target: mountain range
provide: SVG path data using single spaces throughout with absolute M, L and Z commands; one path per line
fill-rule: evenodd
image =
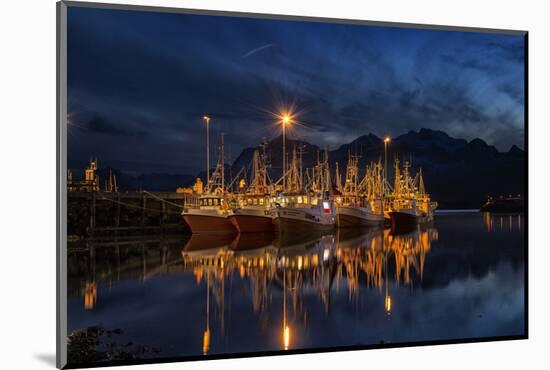
M 400 161 L 409 160 L 413 174 L 422 167 L 426 189 L 441 208 L 477 208 L 484 203 L 488 195 L 525 194 L 525 152 L 516 146 L 504 153 L 480 139 L 468 140 L 454 138 L 441 131 L 422 128 L 418 131 L 412 131 L 392 139 L 388 146 L 388 177 L 391 184 L 393 180 L 393 161 L 396 156 Z M 384 144 L 383 139 L 372 134 L 367 134 L 328 152 L 330 166 L 333 172 L 337 161 L 343 177 L 349 153 L 360 155 L 359 168 L 364 169 L 366 165 L 372 161 L 384 160 Z M 144 174 L 137 176 L 131 176 L 115 170 L 121 188 L 125 190 L 144 189 L 155 191 L 174 191 L 178 186 L 190 186 L 197 177 L 205 178 L 205 171 L 195 175 L 153 174 Z M 316 163 L 318 155 L 323 156 L 323 149 L 309 142 L 287 139 L 286 147 L 289 154 L 294 146 L 302 148 L 303 168 L 311 167 Z M 269 159 L 271 179 L 280 178 L 282 159 L 282 140 L 280 136 L 268 142 L 266 153 Z M 226 166 L 226 178 L 231 180 L 243 167 L 249 170 L 254 151 L 257 147 L 250 147 L 242 150 L 233 163 Z M 108 176 L 108 170 L 104 169 L 99 174 L 103 180 Z

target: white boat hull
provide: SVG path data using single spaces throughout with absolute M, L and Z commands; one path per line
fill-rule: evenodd
M 299 231 L 326 230 L 332 230 L 335 226 L 335 216 L 333 212 L 327 213 L 323 213 L 321 209 L 317 208 L 281 208 L 271 211 L 273 218 L 273 223 L 278 231 L 284 233 Z
M 375 226 L 384 223 L 384 214 L 375 214 L 368 208 L 362 207 L 358 207 L 340 206 L 337 208 L 336 225 L 341 228 L 348 227 Z

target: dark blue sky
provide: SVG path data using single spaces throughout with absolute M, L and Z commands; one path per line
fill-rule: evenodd
M 271 138 L 278 134 L 274 119 L 268 112 L 275 112 L 282 106 L 294 103 L 303 124 L 294 134 L 313 143 L 334 148 L 367 133 L 395 136 L 424 127 L 441 130 L 453 136 L 469 140 L 479 137 L 503 152 L 515 144 L 523 149 L 524 131 L 524 45 L 522 36 L 272 20 L 68 7 L 68 26 L 69 167 L 82 168 L 90 156 L 98 156 L 100 164 L 132 172 L 196 173 L 205 166 L 203 113 L 212 116 L 212 139 L 220 131 L 226 132 L 227 152 L 233 160 L 244 147 L 256 145 L 263 136 Z

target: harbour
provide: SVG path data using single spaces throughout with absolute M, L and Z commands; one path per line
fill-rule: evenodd
M 193 188 L 183 191 L 155 193 L 144 189 L 136 192 L 120 192 L 116 177 L 111 170 L 102 190 L 98 174 L 98 160 L 91 160 L 82 181 L 73 181 L 72 171 L 68 172 L 69 215 L 68 236 L 112 232 L 143 232 L 157 228 L 163 233 L 172 230 L 195 233 L 302 232 L 383 225 L 389 225 L 393 229 L 432 221 L 437 202 L 431 200 L 425 188 L 422 169 L 413 176 L 410 172 L 410 161 L 405 160 L 401 166 L 397 153 L 394 157 L 393 185 L 390 185 L 387 166 L 389 137 L 384 138 L 384 162 L 370 162 L 363 171 L 358 166 L 359 154 L 349 151 L 343 178 L 338 166 L 331 168 L 326 146 L 322 154 L 318 152 L 316 164 L 310 168 L 303 168 L 302 152 L 294 145 L 290 153 L 286 152 L 286 127 L 296 123 L 291 113 L 285 113 L 278 116 L 282 129 L 282 170 L 278 179 L 272 179 L 266 148 L 268 144 L 265 138 L 255 150 L 250 165 L 250 175 L 237 176 L 226 182 L 224 133 L 219 133 L 218 159 L 211 172 L 210 164 L 209 117 L 205 115 L 207 160 L 205 185 L 198 177 Z M 179 225 L 175 216 L 179 211 L 184 225 Z M 109 224 L 97 224 L 98 220 L 110 220 Z M 82 220 L 89 220 L 86 226 Z
M 395 232 L 381 226 L 358 230 L 347 228 L 311 235 L 266 233 L 165 235 L 124 238 L 98 238 L 73 243 L 69 250 L 69 331 L 75 333 L 100 325 L 104 331 L 121 329 L 121 333 L 107 340 L 125 352 L 139 344 L 154 350 L 139 354 L 139 358 L 154 358 L 158 356 L 193 356 L 242 351 L 296 350 L 326 346 L 372 345 L 437 340 L 443 335 L 441 327 L 463 337 L 480 337 L 502 333 L 508 335 L 523 332 L 523 222 L 521 214 L 500 215 L 475 212 L 446 212 L 429 224 L 417 225 L 411 230 Z M 495 305 L 502 307 L 498 312 L 490 309 Z M 135 346 L 123 347 L 130 341 Z

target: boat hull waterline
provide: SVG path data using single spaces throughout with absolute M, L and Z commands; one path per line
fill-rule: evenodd
M 183 217 L 186 223 L 187 223 L 193 234 L 208 233 L 237 233 L 237 229 L 235 227 L 227 217 L 223 215 L 206 215 L 188 214 L 184 214 Z
M 337 208 L 336 225 L 341 228 L 351 227 L 372 226 L 380 225 L 384 223 L 384 217 L 382 214 L 378 215 L 374 214 L 367 209 L 360 207 L 348 207 L 342 206 Z
M 432 220 L 431 216 L 424 214 L 419 214 L 411 212 L 393 211 L 389 213 L 391 221 L 392 228 L 398 227 L 404 225 L 414 225 L 419 223 L 428 222 Z
M 273 219 L 269 216 L 251 215 L 239 214 L 235 214 L 228 217 L 229 220 L 237 230 L 238 232 L 243 233 L 268 233 L 274 231 Z
M 277 231 L 281 233 L 312 231 L 331 230 L 335 228 L 335 217 L 331 214 L 316 214 L 319 213 L 309 209 L 286 209 L 281 209 L 273 212 L 273 222 Z

